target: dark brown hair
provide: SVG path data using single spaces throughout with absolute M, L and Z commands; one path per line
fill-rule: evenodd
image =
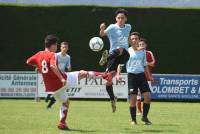
M 140 39 L 140 33 L 138 32 L 132 32 L 130 35 L 130 36 L 135 35 L 139 37 Z
M 45 44 L 45 48 L 49 48 L 50 46 L 57 43 L 58 39 L 59 38 L 54 35 L 47 35 L 45 38 L 45 42 L 44 40 Z
M 128 11 L 124 9 L 120 8 L 116 10 L 115 13 L 116 16 L 120 13 L 124 14 L 127 18 L 128 14 Z
M 61 42 L 61 45 L 69 45 L 69 43 L 65 41 Z

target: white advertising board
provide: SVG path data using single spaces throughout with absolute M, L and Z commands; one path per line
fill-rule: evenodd
M 36 96 L 37 92 L 37 75 L 33 72 L 14 72 L 10 71 L 12 72 L 0 72 L 0 98 L 33 98 Z
M 71 98 L 109 98 L 105 88 L 105 85 L 106 81 L 100 78 L 95 78 L 97 79 L 82 79 L 76 87 L 68 88 L 67 87 L 66 91 Z M 121 83 L 117 82 L 115 78 L 113 78 L 113 87 L 115 95 L 119 98 L 127 98 L 128 94 L 127 78 L 127 74 L 122 74 L 122 81 Z M 45 89 L 41 74 L 38 74 L 38 96 L 41 97 L 46 97 Z
M 152 87 L 151 86 L 152 99 L 200 99 L 200 75 L 192 75 L 170 74 L 157 74 L 153 76 L 155 81 L 151 83 Z M 24 71 L 19 72 L 9 71 L 10 72 L 4 71 L 0 71 L 0 98 L 29 98 L 46 97 L 47 93 L 45 93 L 45 89 L 43 81 L 41 74 L 37 74 L 33 71 L 26 72 Z M 82 79 L 77 86 L 68 88 L 67 87 L 66 91 L 71 98 L 109 98 L 105 88 L 106 81 L 100 78 L 92 79 L 86 78 L 88 79 Z M 117 97 L 122 99 L 126 99 L 128 95 L 128 91 L 127 74 L 122 74 L 122 82 L 120 83 L 116 81 L 116 78 L 113 78 L 113 86 L 114 92 Z

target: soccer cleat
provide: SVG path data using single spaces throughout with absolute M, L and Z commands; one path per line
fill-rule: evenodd
M 136 120 L 132 120 L 131 123 L 131 125 L 137 125 L 137 121 Z
M 46 105 L 46 109 L 49 110 L 52 108 L 48 106 L 47 107 Z
M 111 101 L 112 111 L 113 113 L 116 112 L 116 107 L 117 97 L 114 97 L 114 100 Z
M 147 117 L 142 117 L 142 119 L 141 119 L 145 124 L 146 125 L 151 125 L 152 124 Z
M 102 56 L 99 62 L 99 65 L 102 66 L 107 62 L 107 60 L 109 53 L 108 55 L 108 50 L 104 50 L 106 51 L 103 51 Z
M 142 115 L 142 112 L 137 112 L 136 116 L 137 115 L 138 116 Z
M 57 127 L 59 128 L 57 129 L 64 130 L 70 130 L 66 124 L 60 123 Z

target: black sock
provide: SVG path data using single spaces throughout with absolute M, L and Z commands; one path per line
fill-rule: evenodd
M 45 99 L 46 104 L 51 98 L 52 94 L 48 94 L 46 98 Z
M 116 58 L 118 55 L 119 57 L 120 51 L 119 49 L 116 49 L 112 51 L 109 55 L 108 59 L 110 60 Z
M 51 107 L 56 101 L 54 97 L 51 97 L 50 101 L 47 106 L 47 108 L 51 108 Z
M 106 90 L 109 96 L 111 101 L 113 101 L 115 96 L 114 95 L 113 88 L 112 84 L 111 86 L 107 86 L 106 84 Z
M 134 121 L 132 120 L 136 121 L 136 106 L 132 107 L 130 105 L 129 110 L 130 108 L 130 113 L 132 121 Z
M 150 107 L 150 104 L 144 103 L 143 104 L 143 117 L 147 117 Z

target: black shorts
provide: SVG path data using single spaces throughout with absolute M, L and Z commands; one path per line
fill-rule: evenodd
M 117 68 L 119 64 L 126 64 L 126 63 L 129 59 L 130 56 L 127 50 L 125 49 L 123 49 L 123 51 L 121 55 L 116 57 L 117 58 L 114 58 L 110 60 L 108 59 L 107 67 L 106 71 L 110 71 L 108 72 L 113 71 L 117 71 Z
M 129 73 L 128 74 L 128 84 L 129 94 L 136 94 L 137 96 L 138 92 L 138 88 L 139 89 L 141 93 L 148 92 L 150 92 L 150 89 L 144 73 L 135 74 Z

